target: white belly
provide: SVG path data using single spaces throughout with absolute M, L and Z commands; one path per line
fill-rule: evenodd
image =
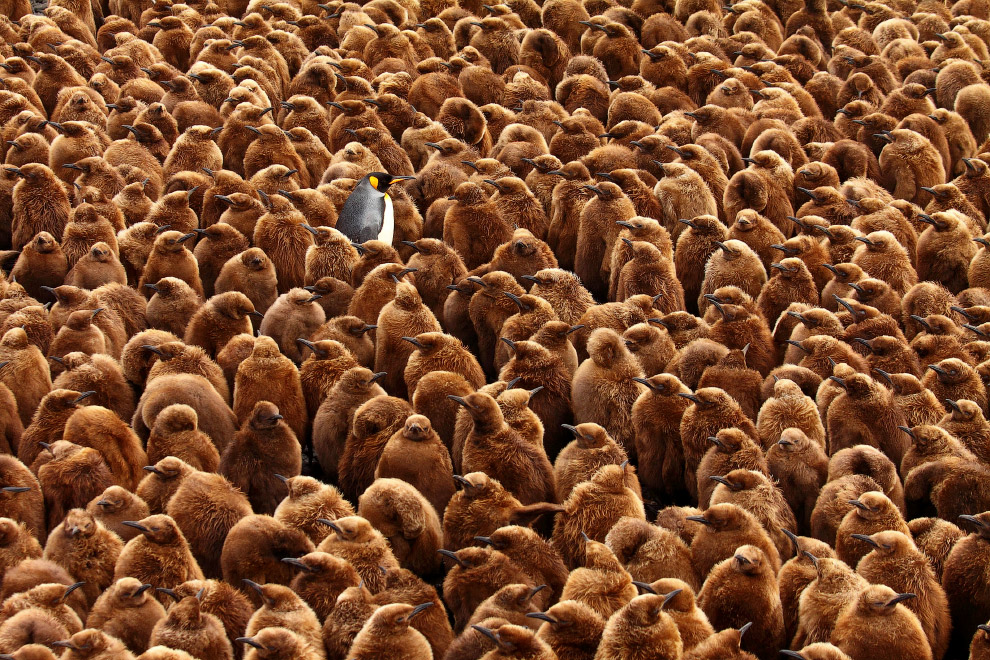
M 384 199 L 385 204 L 382 227 L 376 239 L 390 245 L 393 243 L 394 227 L 394 222 L 393 205 L 391 199 L 387 193 Z

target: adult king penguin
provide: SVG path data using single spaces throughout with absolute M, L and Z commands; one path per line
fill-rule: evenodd
M 414 176 L 395 176 L 380 172 L 372 172 L 362 179 L 345 201 L 336 224 L 336 229 L 344 234 L 353 242 L 360 243 L 370 240 L 378 240 L 388 244 L 392 243 L 394 228 L 393 204 L 387 192 L 390 185 L 397 180 L 412 180 Z

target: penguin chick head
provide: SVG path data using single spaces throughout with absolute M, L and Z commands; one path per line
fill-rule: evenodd
M 777 442 L 776 446 L 778 450 L 787 453 L 800 453 L 810 448 L 811 441 L 800 428 L 790 427 L 783 430 Z
M 418 442 L 426 440 L 430 437 L 432 431 L 430 420 L 426 417 L 422 415 L 412 415 L 407 418 L 403 428 L 402 434 L 405 439 Z
M 153 466 L 145 466 L 143 469 L 153 474 L 156 478 L 167 481 L 190 473 L 194 470 L 192 467 L 180 459 L 173 456 L 169 456 L 162 459 Z
M 43 254 L 51 253 L 60 247 L 53 235 L 45 231 L 43 231 L 38 233 L 30 243 L 31 248 L 38 253 Z
M 89 513 L 83 509 L 72 509 L 67 514 L 62 524 L 64 533 L 71 538 L 86 538 L 91 536 L 97 531 L 97 523 L 94 517 Z
M 173 543 L 182 536 L 177 525 L 172 518 L 166 515 L 154 515 L 145 518 L 139 521 L 123 521 L 122 524 L 139 530 L 146 539 L 152 543 L 164 545 Z
M 76 633 L 66 640 L 61 640 L 50 643 L 51 646 L 71 649 L 76 657 L 99 657 L 108 650 L 115 639 L 96 629 L 88 628 Z
M 583 423 L 576 426 L 565 425 L 565 428 L 573 434 L 577 443 L 580 448 L 589 450 L 594 449 L 598 449 L 607 445 L 610 439 L 606 430 L 598 424 L 592 423 Z
M 758 575 L 763 572 L 767 563 L 765 553 L 760 549 L 751 545 L 745 545 L 736 549 L 735 553 L 731 560 L 733 569 L 738 572 L 747 575 L 753 576 Z
M 867 520 L 872 520 L 884 517 L 890 514 L 894 506 L 890 499 L 880 491 L 869 491 L 862 494 L 859 498 L 849 501 L 856 515 Z
M 374 530 L 370 523 L 364 518 L 357 516 L 347 516 L 333 521 L 330 525 L 339 540 L 359 544 L 364 544 L 373 541 L 375 537 Z
M 863 617 L 870 617 L 889 616 L 893 614 L 897 605 L 902 602 L 917 597 L 912 593 L 899 594 L 886 585 L 870 585 L 860 592 L 853 607 L 857 614 Z
M 97 504 L 104 515 L 116 513 L 126 506 L 133 497 L 130 493 L 120 486 L 111 486 L 104 491 L 97 502 Z
M 984 416 L 981 409 L 978 404 L 970 400 L 962 399 L 953 402 L 947 401 L 951 407 L 950 414 L 953 421 L 959 422 L 961 421 L 966 422 L 978 420 L 982 420 Z
M 266 401 L 260 401 L 255 404 L 249 419 L 249 426 L 254 430 L 269 430 L 278 427 L 283 417 L 279 412 L 278 407 L 273 403 Z

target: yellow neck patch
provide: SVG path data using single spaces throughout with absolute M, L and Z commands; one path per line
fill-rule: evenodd
M 368 178 L 370 183 L 377 191 L 379 185 L 379 181 L 377 177 L 373 176 L 372 176 Z

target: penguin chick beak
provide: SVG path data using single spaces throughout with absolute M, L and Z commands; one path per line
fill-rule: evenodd
M 233 640 L 236 642 L 243 643 L 251 646 L 257 649 L 261 650 L 265 650 L 265 647 L 256 641 L 252 638 L 248 637 L 240 637 Z

